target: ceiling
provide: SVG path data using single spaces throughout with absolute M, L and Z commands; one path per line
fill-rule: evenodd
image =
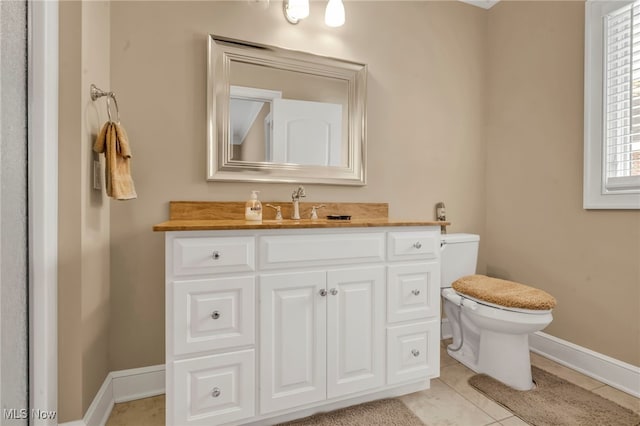
M 489 9 L 496 4 L 500 0 L 458 0 L 465 3 L 466 3 L 486 9 Z

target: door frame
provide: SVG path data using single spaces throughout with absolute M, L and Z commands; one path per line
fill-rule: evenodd
M 36 1 L 28 0 L 28 182 L 29 250 L 29 370 L 30 408 L 34 410 L 57 411 L 57 365 L 58 359 L 57 320 L 58 166 L 58 0 Z M 31 418 L 34 425 L 57 425 L 57 418 L 42 419 L 37 417 Z

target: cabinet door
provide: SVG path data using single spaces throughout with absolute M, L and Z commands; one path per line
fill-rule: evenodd
M 384 309 L 384 267 L 377 266 L 355 269 L 332 270 L 328 272 L 327 287 L 328 291 L 327 298 L 327 374 L 328 398 L 335 397 L 378 387 L 384 385 L 384 358 L 385 354 L 384 333 L 385 318 Z
M 440 302 L 440 268 L 438 262 L 423 263 L 392 265 L 388 267 L 387 313 L 389 322 L 398 322 L 410 320 L 419 320 L 439 316 Z
M 195 352 L 229 348 L 235 346 L 254 344 L 255 312 L 255 293 L 254 276 L 242 276 L 200 280 L 176 281 L 172 284 L 173 296 L 173 306 L 172 333 L 167 333 L 168 344 L 171 344 L 171 335 L 173 335 L 173 347 L 174 355 L 181 355 Z
M 439 334 L 440 320 L 435 320 L 387 328 L 387 383 L 391 385 L 418 379 L 426 380 L 438 376 L 440 363 Z
M 261 412 L 267 413 L 326 399 L 326 302 L 326 272 L 313 271 L 309 272 L 261 275 L 259 279 L 260 293 L 260 390 Z
M 208 425 L 221 424 L 251 417 L 255 415 L 255 351 L 249 350 L 207 356 L 174 362 L 169 372 L 173 377 L 174 389 L 167 396 L 167 425 L 174 426 Z

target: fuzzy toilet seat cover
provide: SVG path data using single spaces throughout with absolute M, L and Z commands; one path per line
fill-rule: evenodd
M 471 275 L 460 278 L 452 284 L 452 288 L 456 291 L 474 298 L 505 307 L 534 310 L 549 310 L 556 306 L 556 299 L 548 293 L 542 290 L 522 284 L 510 281 L 489 277 L 482 275 Z

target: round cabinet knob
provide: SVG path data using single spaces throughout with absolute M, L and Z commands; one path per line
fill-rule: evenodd
M 412 289 L 412 294 L 416 296 L 418 296 L 420 294 L 420 290 L 416 289 L 414 289 L 413 291 Z
M 325 297 L 327 295 L 327 291 L 326 289 L 322 289 L 319 291 L 319 295 L 323 297 Z
M 215 320 L 219 319 L 221 315 L 219 311 L 214 311 L 213 313 L 212 311 L 211 318 Z
M 411 352 L 411 353 L 414 357 L 418 357 L 420 355 L 420 351 L 416 349 L 412 349 Z
M 418 241 L 414 243 L 413 246 L 414 248 L 419 249 L 422 247 L 422 244 Z
M 333 287 L 330 291 L 331 294 L 335 296 L 336 294 L 337 296 L 338 290 L 339 289 L 334 288 Z
M 220 396 L 221 394 L 221 390 L 217 387 L 216 387 L 212 390 L 211 395 L 212 397 L 216 398 Z
M 219 252 L 217 251 L 213 251 L 212 256 L 213 259 L 216 260 L 220 259 L 221 256 Z

